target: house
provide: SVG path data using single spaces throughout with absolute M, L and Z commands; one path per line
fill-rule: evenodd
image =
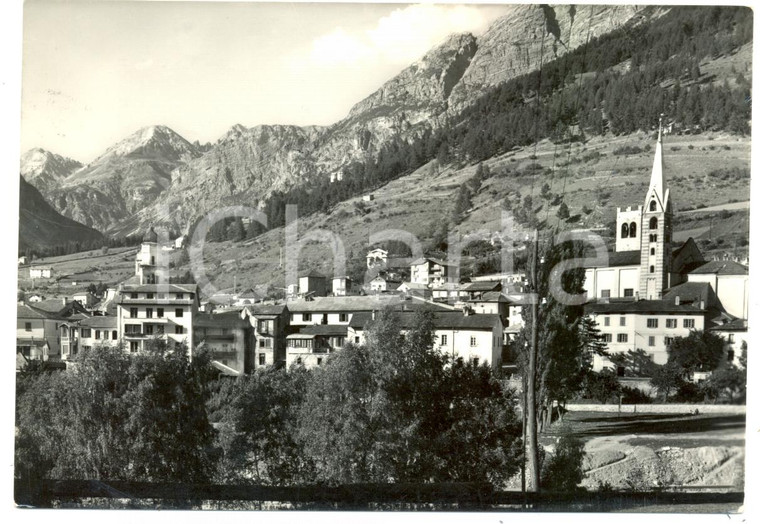
M 40 302 L 45 299 L 45 297 L 41 295 L 37 294 L 31 294 L 33 295 L 29 295 L 25 298 L 25 302 L 30 303 L 36 303 Z
M 452 282 L 441 284 L 432 288 L 431 292 L 433 301 L 455 303 L 459 302 L 467 297 L 467 294 L 462 291 L 460 284 Z
M 726 359 L 738 367 L 742 367 L 740 360 L 743 351 L 746 351 L 749 345 L 748 328 L 748 324 L 746 319 L 735 319 L 726 323 L 710 327 L 709 331 L 722 337 L 726 343 Z
M 65 320 L 55 314 L 24 304 L 17 304 L 17 330 L 16 335 L 17 351 L 27 359 L 41 360 L 60 359 L 60 341 L 58 335 L 58 325 Z
M 689 282 L 706 282 L 711 285 L 722 305 L 729 314 L 742 319 L 747 319 L 749 311 L 749 281 L 748 268 L 733 261 L 711 261 L 703 264 L 689 272 L 687 276 Z
M 367 264 L 367 268 L 371 269 L 378 266 L 383 267 L 387 266 L 388 256 L 388 251 L 381 248 L 375 248 L 368 252 L 366 258 Z
M 415 260 L 410 264 L 411 278 L 411 283 L 423 284 L 429 287 L 438 286 L 451 282 L 452 265 L 434 258 L 423 257 Z
M 78 318 L 71 318 L 60 324 L 59 331 L 61 346 L 61 359 L 65 361 L 74 358 L 80 351 L 87 350 L 99 345 L 107 345 L 113 347 L 119 346 L 122 342 L 118 329 L 118 322 L 116 316 L 90 316 Z
M 75 301 L 81 304 L 84 308 L 89 309 L 96 303 L 97 299 L 93 294 L 86 291 L 72 294 L 72 301 Z
M 198 312 L 198 296 L 196 284 L 121 284 L 117 303 L 118 332 L 125 341 L 130 352 L 137 352 L 143 350 L 150 339 L 157 338 L 163 339 L 173 346 L 186 344 L 191 356 L 194 348 L 193 327 L 194 319 Z
M 374 200 L 374 195 L 372 194 L 367 194 L 362 197 L 362 200 L 365 202 L 370 202 Z
M 432 312 L 436 349 L 456 360 L 470 361 L 478 365 L 488 365 L 495 369 L 500 368 L 503 343 L 503 326 L 499 316 L 490 314 L 471 314 L 460 311 L 443 311 L 437 310 Z M 360 344 L 365 342 L 365 333 L 375 316 L 372 312 L 355 313 L 348 326 L 347 336 L 350 342 Z M 401 311 L 398 315 L 402 333 L 415 327 L 415 313 L 411 311 Z
M 398 286 L 397 291 L 407 296 L 412 297 L 428 298 L 432 297 L 432 293 L 426 284 L 415 283 L 411 282 L 403 282 Z
M 356 292 L 356 287 L 353 281 L 350 277 L 346 276 L 341 276 L 339 277 L 334 277 L 332 280 L 332 294 L 335 296 L 345 296 Z
M 290 316 L 289 324 L 291 328 L 299 329 L 304 326 L 311 325 L 330 325 L 347 326 L 352 316 L 359 312 L 365 312 L 378 311 L 390 306 L 400 305 L 401 299 L 396 295 L 368 295 L 366 296 L 324 297 L 319 297 L 312 300 L 306 300 L 294 301 L 287 304 Z
M 369 291 L 373 293 L 377 293 L 392 292 L 398 290 L 399 286 L 401 285 L 401 281 L 380 275 L 378 275 L 368 283 Z
M 184 247 L 186 238 L 183 234 L 182 236 L 177 237 L 174 241 L 174 245 L 175 249 L 181 249 Z
M 286 365 L 288 369 L 293 365 L 302 365 L 308 369 L 323 365 L 329 355 L 341 349 L 346 344 L 347 326 L 323 325 L 310 325 L 300 328 L 298 332 L 287 336 L 287 346 Z
M 308 297 L 323 297 L 327 295 L 327 278 L 323 275 L 313 270 L 302 274 L 299 277 L 297 286 L 293 284 L 288 285 L 287 295 L 289 299 L 294 299 Z
M 204 350 L 208 351 L 211 357 L 211 364 L 223 374 L 230 376 L 236 376 L 253 371 L 254 350 L 253 341 L 253 330 L 251 324 L 236 311 L 228 311 L 219 313 L 197 313 L 193 321 L 193 334 L 195 351 Z
M 49 266 L 32 266 L 29 270 L 29 274 L 31 279 L 40 278 L 52 278 L 53 273 L 53 269 Z
M 238 306 L 246 306 L 254 304 L 260 302 L 265 298 L 264 294 L 257 291 L 252 288 L 248 288 L 248 289 L 237 295 L 233 297 L 233 305 Z
M 285 365 L 286 359 L 286 338 L 289 328 L 290 314 L 287 305 L 267 304 L 257 304 L 244 308 L 241 314 L 241 318 L 246 319 L 253 329 L 255 357 L 253 363 L 254 369 Z

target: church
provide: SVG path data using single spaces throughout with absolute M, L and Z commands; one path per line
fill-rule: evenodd
M 746 267 L 732 264 L 730 293 L 717 294 L 717 277 L 711 269 L 709 278 L 704 277 L 708 265 L 693 238 L 677 246 L 672 243 L 672 223 L 674 206 L 666 179 L 662 140 L 662 125 L 660 125 L 649 186 L 642 204 L 617 210 L 614 251 L 609 252 L 607 264 L 596 267 L 586 267 L 584 287 L 587 293 L 586 313 L 595 320 L 611 354 L 644 349 L 656 364 L 665 364 L 668 358 L 667 347 L 674 338 L 687 336 L 691 330 L 718 330 L 721 326 L 746 316 L 748 300 L 748 273 Z M 612 367 L 622 377 L 626 370 L 615 366 L 606 358 L 594 356 L 594 371 Z

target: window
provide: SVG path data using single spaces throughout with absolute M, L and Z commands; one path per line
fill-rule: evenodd
M 651 248 L 650 249 L 650 255 L 653 256 L 655 255 L 655 248 L 653 247 Z
M 652 211 L 656 211 L 656 201 L 654 200 L 653 199 L 650 203 L 649 210 Z
M 152 293 L 147 293 L 146 296 L 147 299 L 152 299 L 154 298 L 154 294 L 151 292 Z
M 342 313 L 340 314 L 339 315 L 339 322 L 347 322 L 348 320 L 348 316 L 346 313 Z
M 621 316 L 619 320 L 619 324 L 621 327 L 626 326 L 626 318 L 625 316 Z
M 637 229 L 637 224 L 634 222 L 632 222 L 629 227 L 629 235 L 631 238 L 635 238 L 636 237 Z
M 260 338 L 262 339 L 259 339 L 259 347 L 262 348 L 267 348 L 271 347 L 269 339 L 264 338 Z
M 176 296 L 177 299 L 184 299 L 184 293 L 177 293 Z
M 658 328 L 658 319 L 654 318 L 648 318 L 647 321 L 647 328 Z
M 658 226 L 658 221 L 656 217 L 652 217 L 649 222 L 649 226 L 650 230 L 656 230 Z
M 665 337 L 664 338 L 664 342 L 666 346 L 668 346 L 673 343 L 674 337 L 671 337 L 667 336 Z
M 692 329 L 695 327 L 695 323 L 694 319 L 684 319 L 683 322 L 683 327 L 688 329 Z
M 650 234 L 649 237 L 649 241 L 652 242 L 657 242 L 657 235 L 655 234 Z
M 153 335 L 154 333 L 154 326 L 151 324 L 146 324 L 145 327 L 145 334 L 148 335 Z
M 308 322 L 311 321 L 311 314 L 309 313 L 303 313 L 302 315 L 302 319 L 304 322 Z
M 648 344 L 650 347 L 655 346 L 655 337 L 653 336 L 649 336 L 648 339 Z
M 470 346 L 472 347 L 477 346 L 477 338 L 473 336 L 471 336 L 470 339 Z
M 95 330 L 95 339 L 98 340 L 100 339 L 100 334 L 101 334 L 99 330 Z
M 605 318 L 604 316 L 604 323 L 603 325 L 607 327 L 608 326 L 610 326 L 610 317 L 606 316 Z
M 626 288 L 625 287 L 623 296 L 626 297 L 633 297 L 634 295 L 634 289 L 632 288 Z
M 317 365 L 320 366 L 322 365 L 322 361 L 323 361 L 322 357 L 318 357 L 317 360 Z
M 447 344 L 447 335 L 441 335 L 441 344 L 442 346 L 446 346 Z
M 360 338 L 359 336 L 355 336 L 354 339 L 354 343 L 356 344 L 360 344 Z
M 302 363 L 302 359 L 303 358 L 299 357 L 296 359 L 296 363 L 299 365 L 303 364 Z
M 183 317 L 184 310 L 181 308 L 176 308 L 175 311 L 175 316 L 178 317 Z
M 32 331 L 32 323 L 30 322 L 25 322 L 25 331 L 29 332 Z
M 130 341 L 130 350 L 131 352 L 135 352 L 139 351 L 139 341 Z
M 605 333 L 601 334 L 601 340 L 604 342 L 611 342 L 612 340 L 612 334 L 608 333 Z
M 137 324 L 125 324 L 124 328 L 125 330 L 125 334 L 130 335 L 140 335 L 141 333 L 141 325 Z
M 617 376 L 620 377 L 624 377 L 625 375 L 625 367 L 623 366 L 618 366 L 616 372 L 617 370 Z
M 342 348 L 345 344 L 345 337 L 341 336 L 339 336 L 334 338 L 334 342 L 333 346 L 337 348 Z
M 157 308 L 156 313 L 158 318 L 163 318 L 164 314 L 164 308 Z
M 112 336 L 112 340 L 117 340 L 118 338 L 118 334 L 117 330 L 113 330 L 111 334 Z
M 153 318 L 153 309 L 151 308 L 146 308 L 146 318 Z
M 258 362 L 260 366 L 264 366 L 266 363 L 266 354 L 264 353 L 260 353 Z
M 138 308 L 134 307 L 132 308 L 130 308 L 130 318 L 137 318 L 138 316 Z
M 138 293 L 131 293 L 130 296 L 131 299 L 138 299 Z
M 735 334 L 732 333 L 728 334 L 728 343 L 729 343 L 733 344 L 735 342 L 734 335 Z
M 89 328 L 82 328 L 81 333 L 81 337 L 84 338 L 91 338 L 91 329 Z
M 175 326 L 175 334 L 184 334 L 184 327 L 182 326 Z
M 654 273 L 655 271 L 655 266 L 653 265 L 651 265 L 649 271 L 650 273 Z
M 621 333 L 617 335 L 617 342 L 620 343 L 627 343 L 628 341 L 628 334 L 622 333 Z
M 608 289 L 604 289 L 606 290 L 601 290 L 601 297 L 604 298 L 610 298 L 611 294 L 611 291 Z
M 666 319 L 666 328 L 671 328 L 669 329 L 677 328 L 677 319 Z
M 621 227 L 621 238 L 628 238 L 629 234 L 629 228 L 628 224 L 624 223 L 623 223 Z
M 472 360 L 474 366 L 479 366 L 479 359 L 478 357 L 474 357 Z

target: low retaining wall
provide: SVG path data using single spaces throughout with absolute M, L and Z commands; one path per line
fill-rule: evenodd
M 568 404 L 564 407 L 570 412 L 577 411 L 599 412 L 644 413 L 661 413 L 665 414 L 694 413 L 697 411 L 701 414 L 721 414 L 746 415 L 746 405 L 697 404 L 624 404 L 620 406 L 617 404 Z

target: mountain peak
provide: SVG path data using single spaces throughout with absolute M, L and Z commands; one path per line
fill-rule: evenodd
M 22 155 L 20 161 L 20 173 L 25 180 L 39 189 L 45 189 L 56 186 L 65 178 L 77 169 L 81 167 L 82 164 L 75 160 L 53 153 L 42 148 L 32 148 Z
M 167 126 L 161 125 L 152 125 L 141 128 L 108 149 L 92 163 L 96 164 L 113 157 L 160 157 L 164 159 L 178 160 L 187 157 L 195 157 L 199 155 L 198 151 L 190 142 Z

